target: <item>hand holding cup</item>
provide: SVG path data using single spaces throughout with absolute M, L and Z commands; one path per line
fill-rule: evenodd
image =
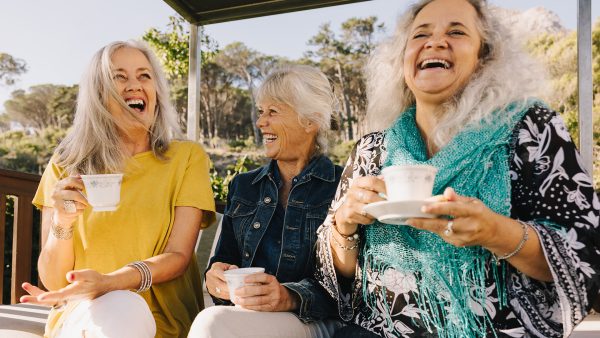
M 335 217 L 335 221 L 339 231 L 345 234 L 355 233 L 359 224 L 371 224 L 375 219 L 363 211 L 363 207 L 368 204 L 384 200 L 383 196 L 386 194 L 386 187 L 384 182 L 381 178 L 373 176 L 366 176 L 354 179 L 351 186 L 346 193 L 345 200 L 341 206 L 336 210 Z

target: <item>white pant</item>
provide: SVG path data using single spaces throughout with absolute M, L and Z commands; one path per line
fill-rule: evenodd
M 120 290 L 110 292 L 93 300 L 82 301 L 74 308 L 72 312 L 68 313 L 57 337 L 62 338 L 120 338 L 124 337 L 133 338 L 153 338 L 156 333 L 156 323 L 148 306 L 144 299 L 135 292 Z
M 333 320 L 319 321 L 305 324 L 296 316 L 289 312 L 261 312 L 244 309 L 236 306 L 212 306 L 200 312 L 193 322 L 188 338 L 234 338 L 238 337 L 251 338 L 281 338 L 285 337 L 292 338 L 327 338 L 332 336 L 336 328 L 341 327 L 340 322 Z

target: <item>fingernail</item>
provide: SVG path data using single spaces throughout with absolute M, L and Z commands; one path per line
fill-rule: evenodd
M 425 213 L 428 212 L 428 207 L 426 206 L 422 206 L 420 210 L 422 210 L 420 211 Z
M 410 220 L 406 220 L 408 221 L 405 221 L 405 224 L 410 226 L 414 226 L 414 225 Z

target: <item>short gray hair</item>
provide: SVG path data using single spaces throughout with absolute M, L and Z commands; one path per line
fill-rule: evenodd
M 492 16 L 485 0 L 466 0 L 476 9 L 478 20 L 478 28 L 482 41 L 479 58 L 479 65 L 466 86 L 445 104 L 444 111 L 448 112 L 439 116 L 438 124 L 433 133 L 434 137 L 433 141 L 439 147 L 446 144 L 466 125 L 490 118 L 495 110 L 506 108 L 510 103 L 515 104 L 516 110 L 523 109 L 530 98 L 546 94 L 545 76 L 540 67 L 521 49 L 521 45 L 513 40 L 507 29 Z M 404 78 L 403 61 L 410 27 L 418 14 L 424 7 L 435 0 L 421 0 L 413 5 L 399 18 L 394 35 L 378 47 L 367 64 L 367 84 L 368 100 L 367 119 L 370 130 L 383 130 L 391 126 L 401 113 L 415 103 L 415 97 L 407 86 Z
M 256 102 L 260 102 L 269 99 L 289 105 L 298 114 L 300 119 L 304 119 L 310 121 L 318 126 L 318 130 L 316 139 L 317 153 L 326 153 L 328 148 L 328 134 L 331 128 L 331 124 L 333 113 L 337 103 L 337 99 L 333 92 L 332 87 L 326 75 L 316 68 L 311 66 L 303 65 L 287 65 L 276 69 L 267 76 L 255 93 L 255 98 Z
M 108 109 L 109 98 L 116 100 L 133 120 L 142 123 L 142 119 L 132 112 L 118 92 L 114 83 L 111 57 L 118 50 L 122 48 L 132 48 L 140 51 L 145 55 L 151 65 L 156 85 L 157 102 L 154 123 L 149 127 L 150 143 L 151 149 L 157 157 L 162 159 L 172 139 L 180 136 L 180 130 L 177 123 L 176 114 L 169 98 L 169 88 L 159 61 L 145 42 L 131 40 L 125 42 L 121 41 L 113 42 L 101 48 L 93 57 L 80 83 L 77 105 L 73 126 L 65 138 L 59 145 L 56 151 L 56 163 L 65 169 L 70 174 L 85 174 L 118 172 L 122 170 L 127 156 L 124 152 L 118 132 L 119 128 L 115 119 Z

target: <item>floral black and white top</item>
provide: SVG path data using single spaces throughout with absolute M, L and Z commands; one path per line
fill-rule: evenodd
M 513 146 L 510 153 L 511 197 L 511 218 L 530 221 L 539 236 L 545 256 L 553 276 L 554 282 L 541 282 L 528 277 L 509 265 L 506 282 L 508 299 L 508 307 L 500 307 L 492 276 L 487 283 L 488 295 L 485 307 L 473 302 L 474 312 L 479 315 L 488 315 L 493 324 L 493 332 L 488 332 L 487 336 L 508 337 L 567 337 L 578 323 L 586 316 L 598 294 L 600 283 L 600 199 L 594 191 L 590 176 L 583 168 L 580 156 L 563 123 L 556 113 L 540 106 L 532 106 L 513 130 Z M 417 276 L 404 274 L 389 268 L 382 274 L 367 271 L 366 290 L 370 292 L 383 286 L 387 289 L 386 299 L 378 298 L 375 306 L 369 306 L 362 298 L 362 267 L 358 264 L 355 279 L 350 281 L 336 275 L 330 246 L 331 222 L 334 211 L 345 201 L 345 194 L 356 177 L 379 174 L 386 157 L 385 132 L 367 134 L 357 142 L 344 170 L 334 201 L 324 224 L 319 228 L 317 249 L 318 263 L 316 278 L 338 302 L 339 315 L 344 321 L 353 322 L 383 337 L 437 337 L 419 325 L 420 311 L 411 292 L 416 291 Z M 384 318 L 383 303 L 395 304 L 391 318 Z M 541 219 L 561 226 L 556 228 L 545 227 Z

